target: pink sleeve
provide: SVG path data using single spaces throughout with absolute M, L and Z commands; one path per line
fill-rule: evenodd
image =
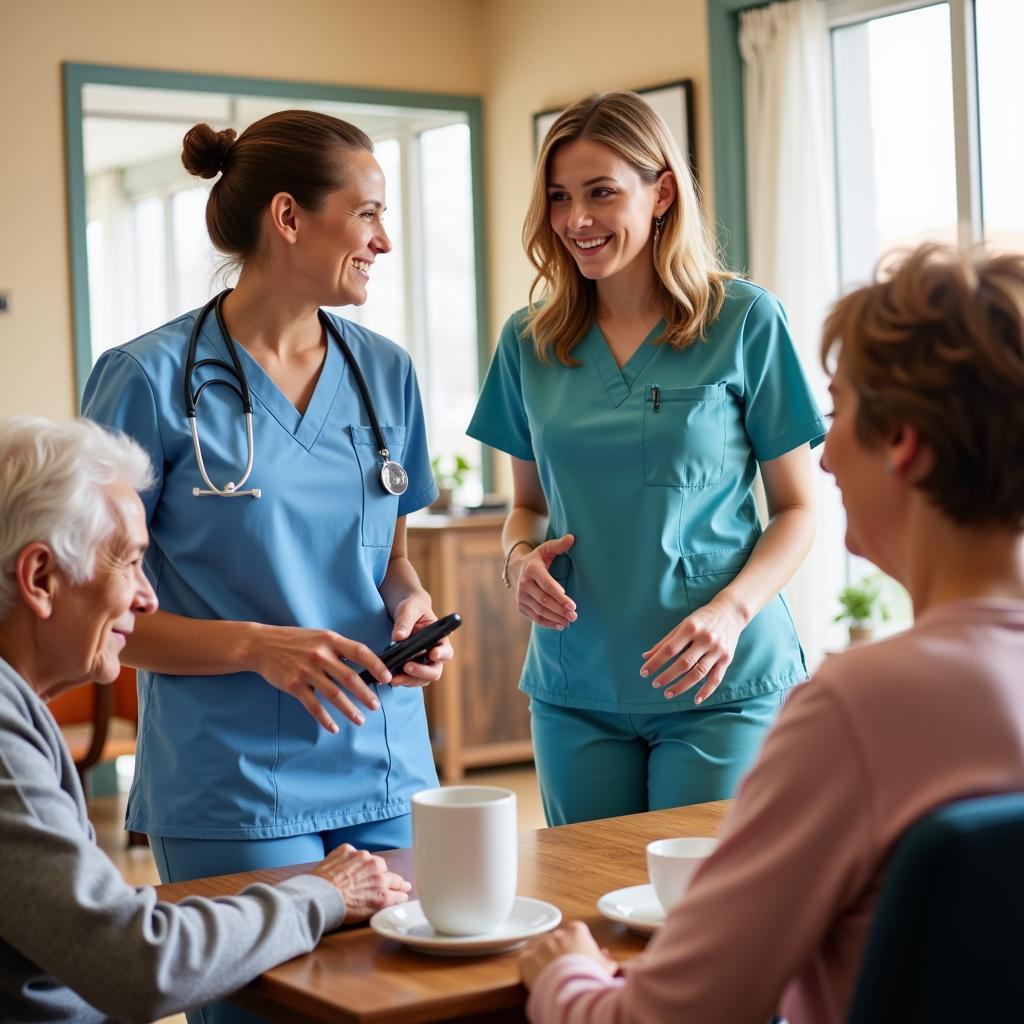
M 527 1004 L 527 1016 L 535 1024 L 558 1021 L 573 1024 L 585 1021 L 591 1024 L 614 1024 L 619 1019 L 615 993 L 625 984 L 621 978 L 613 978 L 588 957 L 573 954 L 559 957 L 549 963 L 537 977 Z
M 578 967 L 553 969 L 532 1018 L 538 1022 L 586 1021 L 643 1024 L 658 1020 L 715 1024 L 767 1021 L 776 1010 L 784 987 L 807 966 L 837 915 L 861 891 L 872 868 L 873 827 L 861 754 L 830 689 L 813 681 L 795 690 L 768 738 L 758 762 L 744 780 L 722 834 L 722 844 L 696 876 L 688 894 L 644 953 L 625 967 L 626 984 L 613 988 L 606 983 L 594 994 L 595 980 L 582 978 Z

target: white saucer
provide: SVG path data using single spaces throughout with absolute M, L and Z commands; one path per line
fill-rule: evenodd
M 650 935 L 665 923 L 666 916 L 651 884 L 643 884 L 620 889 L 605 894 L 597 901 L 597 908 L 602 915 L 612 920 L 623 924 L 633 931 L 643 935 Z
M 399 942 L 418 951 L 440 956 L 460 956 L 479 955 L 507 951 L 523 945 L 528 938 L 551 930 L 560 923 L 562 915 L 558 908 L 547 902 L 531 898 L 517 897 L 510 916 L 503 925 L 487 933 L 467 936 L 454 936 L 437 933 L 425 917 L 419 901 L 411 901 L 378 911 L 370 920 L 370 927 L 379 935 Z

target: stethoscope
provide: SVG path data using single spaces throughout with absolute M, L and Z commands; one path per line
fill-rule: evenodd
M 196 318 L 189 340 L 183 380 L 185 407 L 190 427 L 197 464 L 206 488 L 193 487 L 193 496 L 216 496 L 228 498 L 243 496 L 261 498 L 261 488 L 242 489 L 252 472 L 254 460 L 253 411 L 248 383 L 233 340 L 226 328 L 222 312 L 223 301 L 232 289 L 226 289 L 207 303 Z M 236 393 L 241 403 L 246 423 L 247 457 L 244 473 L 238 481 L 229 481 L 220 489 L 209 478 L 202 454 L 197 417 L 197 406 L 205 388 L 213 384 L 226 386 Z M 322 310 L 318 310 L 318 319 L 328 335 L 337 342 L 347 363 L 354 375 L 372 426 L 381 463 L 379 477 L 384 490 L 397 497 L 408 489 L 408 475 L 400 463 L 392 460 L 364 377 L 349 347 L 338 329 Z M 204 359 L 196 361 L 196 350 L 202 325 L 212 308 L 215 313 L 216 320 L 229 352 L 232 365 L 218 359 Z M 194 391 L 191 383 L 196 370 L 205 366 L 214 366 L 234 376 L 235 382 L 222 378 L 205 379 Z

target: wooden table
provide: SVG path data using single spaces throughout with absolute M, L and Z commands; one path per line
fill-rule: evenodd
M 331 933 L 312 952 L 270 970 L 233 996 L 231 1000 L 276 1022 L 349 1022 L 353 1024 L 414 1024 L 451 1020 L 484 1022 L 522 1021 L 526 992 L 518 981 L 517 952 L 470 958 L 442 958 L 416 953 L 361 926 Z M 599 915 L 594 904 L 605 891 L 646 882 L 645 845 L 653 839 L 674 836 L 710 836 L 716 833 L 729 802 L 724 801 L 523 833 L 519 836 L 519 895 L 544 899 L 561 908 L 564 920 L 582 919 L 591 926 L 599 942 L 620 959 L 628 959 L 643 950 L 645 940 Z M 158 887 L 160 899 L 175 901 L 189 895 L 214 896 L 232 894 L 255 881 L 274 882 L 303 872 L 304 866 L 221 876 Z M 383 855 L 394 869 L 413 881 L 412 851 L 398 850 Z

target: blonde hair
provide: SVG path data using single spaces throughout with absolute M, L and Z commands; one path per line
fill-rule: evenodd
M 1024 529 L 1024 490 L 1020 478 L 1024 452 L 1024 255 L 969 253 L 950 246 L 927 244 L 880 263 L 876 282 L 851 292 L 836 303 L 825 323 L 821 353 L 823 366 L 830 373 L 837 351 L 858 401 L 854 428 L 861 443 L 875 449 L 904 424 L 912 424 L 934 456 L 929 470 L 916 485 L 949 519 L 962 526 L 985 526 L 1019 531 Z
M 59 565 L 74 584 L 92 578 L 99 546 L 116 531 L 118 523 L 104 488 L 121 480 L 141 492 L 152 487 L 155 479 L 148 455 L 131 437 L 110 433 L 97 424 L 84 419 L 58 424 L 36 417 L 20 416 L 0 420 L 0 622 L 4 622 L 18 600 L 14 571 L 18 555 L 28 543 L 43 542 L 53 551 Z
M 573 259 L 550 225 L 548 177 L 552 155 L 558 146 L 583 138 L 604 144 L 629 163 L 646 183 L 653 184 L 664 171 L 672 171 L 677 184 L 677 197 L 665 214 L 654 252 L 654 265 L 667 309 L 666 327 L 658 342 L 681 349 L 701 339 L 722 308 L 725 281 L 734 276 L 719 263 L 711 232 L 701 209 L 690 169 L 662 118 L 636 93 L 621 91 L 589 95 L 562 112 L 546 135 L 536 166 L 531 199 L 523 230 L 524 251 L 537 272 L 530 289 L 526 328 L 532 335 L 538 357 L 546 362 L 549 348 L 564 365 L 579 365 L 569 354 L 593 323 L 596 305 L 596 286 L 580 274 Z

